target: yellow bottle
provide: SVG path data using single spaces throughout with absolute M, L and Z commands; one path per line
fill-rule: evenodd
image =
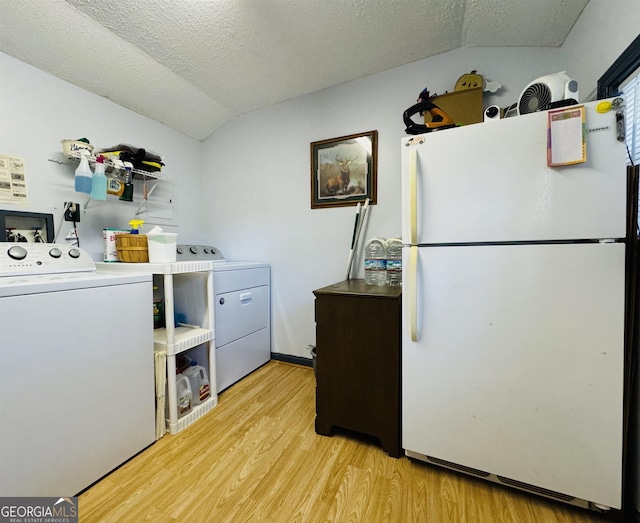
M 107 181 L 107 194 L 119 196 L 123 195 L 124 187 L 124 183 L 117 178 L 117 177 L 113 175 L 109 175 Z

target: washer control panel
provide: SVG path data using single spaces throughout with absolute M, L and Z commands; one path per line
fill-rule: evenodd
M 87 252 L 77 247 L 62 244 L 42 243 L 24 243 L 0 242 L 0 276 L 28 275 L 33 274 L 49 274 L 88 271 L 95 271 L 96 267 L 94 262 Z
M 177 261 L 211 260 L 224 261 L 224 258 L 222 254 L 216 247 L 204 245 L 179 244 L 177 247 Z

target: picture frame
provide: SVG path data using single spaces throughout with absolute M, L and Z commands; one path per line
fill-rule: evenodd
M 368 198 L 370 205 L 375 205 L 377 198 L 377 154 L 378 134 L 377 130 L 354 134 L 310 143 L 311 163 L 311 209 L 345 206 L 354 206 Z

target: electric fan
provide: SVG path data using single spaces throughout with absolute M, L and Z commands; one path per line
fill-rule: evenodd
M 526 114 L 538 111 L 549 109 L 551 104 L 565 100 L 572 100 L 568 105 L 578 102 L 578 85 L 577 81 L 570 78 L 565 71 L 564 71 L 540 77 L 527 85 L 520 95 L 518 103 L 518 115 Z

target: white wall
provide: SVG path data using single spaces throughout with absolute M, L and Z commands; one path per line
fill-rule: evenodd
M 582 14 L 565 41 L 560 51 L 564 63 L 571 65 L 570 69 L 574 78 L 580 83 L 581 95 L 586 96 L 593 92 L 595 100 L 595 92 L 597 81 L 640 33 L 640 2 L 636 0 L 618 0 L 611 2 L 604 0 L 590 0 Z
M 564 69 L 580 82 L 580 93 L 585 96 L 595 89 L 597 79 L 638 34 L 640 6 L 636 0 L 617 0 L 614 11 L 607 0 L 591 0 L 562 49 L 511 48 L 469 48 L 456 50 L 236 118 L 202 144 L 149 119 L 0 53 L 0 153 L 22 157 L 26 163 L 29 203 L 25 206 L 2 204 L 1 208 L 54 214 L 57 228 L 64 201 L 84 201 L 73 189 L 73 167 L 47 161 L 60 150 L 60 139 L 87 136 L 98 148 L 125 142 L 162 153 L 167 165 L 163 172 L 174 181 L 174 217 L 165 229 L 177 232 L 182 243 L 213 243 L 231 260 L 262 260 L 272 263 L 274 352 L 308 357 L 306 346 L 315 342 L 312 289 L 344 279 L 353 225 L 354 207 L 310 210 L 310 142 L 371 130 L 379 131 L 378 172 L 378 204 L 372 208 L 363 238 L 400 234 L 399 142 L 404 133 L 402 114 L 426 85 L 433 94 L 452 90 L 458 77 L 476 68 L 486 79 L 502 82 L 504 88 L 494 96 L 485 98 L 485 106 L 495 102 L 505 106 L 516 101 L 524 85 L 538 76 Z M 97 261 L 102 257 L 101 228 L 126 226 L 137 206 L 111 198 L 105 203 L 92 201 L 79 226 L 81 244 Z M 357 275 L 362 278 L 361 257 L 356 258 Z
M 157 220 L 165 230 L 179 233 L 179 241 L 199 242 L 205 238 L 202 216 L 201 194 L 202 178 L 201 165 L 202 143 L 149 119 L 4 54 L 0 52 L 0 154 L 20 157 L 25 161 L 28 201 L 27 205 L 0 204 L 1 209 L 54 214 L 56 233 L 59 228 L 64 201 L 79 202 L 83 210 L 88 195 L 74 192 L 74 172 L 77 164 L 61 165 L 48 160 L 61 156 L 61 139 L 87 137 L 97 149 L 123 143 L 145 148 L 163 154 L 166 165 L 162 173 L 175 183 L 172 192 L 166 192 L 167 196 L 173 195 L 173 204 L 167 204 L 153 214 L 172 218 L 155 220 L 143 212 L 140 216 L 150 224 Z M 78 229 L 82 248 L 86 249 L 95 261 L 102 261 L 102 229 L 106 227 L 126 227 L 140 205 L 120 201 L 114 196 L 109 196 L 106 202 L 91 201 L 86 210 L 82 212 Z M 58 240 L 62 242 L 71 225 L 68 221 L 61 228 Z M 137 181 L 136 196 L 141 196 L 141 186 Z M 160 186 L 156 193 L 167 189 Z
M 592 0 L 561 49 L 516 48 L 466 48 L 446 53 L 239 117 L 211 136 L 204 144 L 204 192 L 207 196 L 207 213 L 205 219 L 211 244 L 215 243 L 229 260 L 263 260 L 272 264 L 273 352 L 308 357 L 307 345 L 316 343 L 312 290 L 344 279 L 352 234 L 355 209 L 351 207 L 311 210 L 310 205 L 310 142 L 377 129 L 379 133 L 378 160 L 378 204 L 372 208 L 363 238 L 398 236 L 400 229 L 400 138 L 404 136 L 403 111 L 414 103 L 419 92 L 425 87 L 438 94 L 452 90 L 458 77 L 474 69 L 489 80 L 499 81 L 504 87 L 496 95 L 484 97 L 485 106 L 496 103 L 504 107 L 516 101 L 527 83 L 542 75 L 564 70 L 580 81 L 580 93 L 585 95 L 594 90 L 599 77 L 636 36 L 640 21 L 640 8 L 635 0 L 616 2 L 616 13 L 631 12 L 624 16 L 611 16 L 611 5 L 604 0 Z M 362 260 L 356 259 L 357 277 L 363 277 Z

